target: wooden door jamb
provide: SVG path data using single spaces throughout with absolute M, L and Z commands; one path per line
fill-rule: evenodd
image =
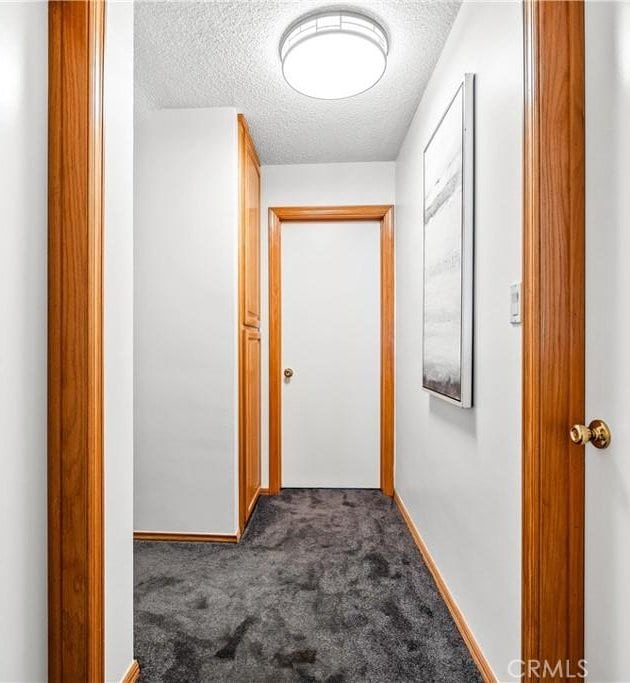
M 281 232 L 283 223 L 296 222 L 380 221 L 380 261 L 381 312 L 380 333 L 381 355 L 380 398 L 380 488 L 387 496 L 393 496 L 394 490 L 394 280 L 394 232 L 393 205 L 361 205 L 357 206 L 277 207 L 269 208 L 269 423 L 269 494 L 278 495 L 281 487 L 281 415 L 282 411 L 281 298 Z
M 522 653 L 524 680 L 563 680 L 578 675 L 584 654 L 584 450 L 570 443 L 568 431 L 571 424 L 584 422 L 585 382 L 585 254 L 584 5 L 581 0 L 567 1 L 524 0 L 524 157 L 523 286 L 523 315 L 522 574 Z M 541 666 L 555 667 L 560 662 L 563 674 L 540 674 Z

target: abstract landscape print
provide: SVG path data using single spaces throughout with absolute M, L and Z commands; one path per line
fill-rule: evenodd
M 472 75 L 467 75 L 424 150 L 423 164 L 424 172 L 424 224 L 423 339 L 423 387 L 430 392 L 462 407 L 471 406 L 472 364 L 472 214 L 471 208 L 472 196 L 467 196 L 466 187 L 472 188 L 472 178 L 467 178 L 468 170 L 472 174 L 472 158 L 465 158 L 472 153 L 472 121 L 467 121 L 468 108 L 473 101 L 465 96 L 467 86 L 472 92 Z

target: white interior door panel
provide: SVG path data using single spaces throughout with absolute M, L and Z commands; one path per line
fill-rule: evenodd
M 293 369 L 293 376 L 283 381 L 282 410 L 282 487 L 344 487 L 379 488 L 380 462 L 380 224 L 376 222 L 286 223 L 282 229 L 282 345 L 283 367 Z

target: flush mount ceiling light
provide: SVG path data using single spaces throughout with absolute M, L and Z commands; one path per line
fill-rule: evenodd
M 280 52 L 283 74 L 288 84 L 297 91 L 310 97 L 330 100 L 346 98 L 362 93 L 374 86 L 383 75 L 387 64 L 388 40 L 385 31 L 376 21 L 365 15 L 351 11 L 337 10 L 324 10 L 302 17 L 287 29 L 280 42 Z

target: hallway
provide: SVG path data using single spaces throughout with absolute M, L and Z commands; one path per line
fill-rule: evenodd
M 262 497 L 240 544 L 135 542 L 135 636 L 136 652 L 144 683 L 195 681 L 281 681 L 304 680 L 337 681 L 436 681 L 473 683 L 481 678 L 393 501 L 377 490 L 286 489 L 277 497 Z
M 0 452 L 1 458 L 0 683 L 247 683 L 293 681 L 404 683 L 536 683 L 542 680 L 630 683 L 630 543 L 629 321 L 624 293 L 630 290 L 630 0 L 404 0 L 357 0 L 341 5 L 321 0 L 11 0 L 0 5 L 0 322 Z

